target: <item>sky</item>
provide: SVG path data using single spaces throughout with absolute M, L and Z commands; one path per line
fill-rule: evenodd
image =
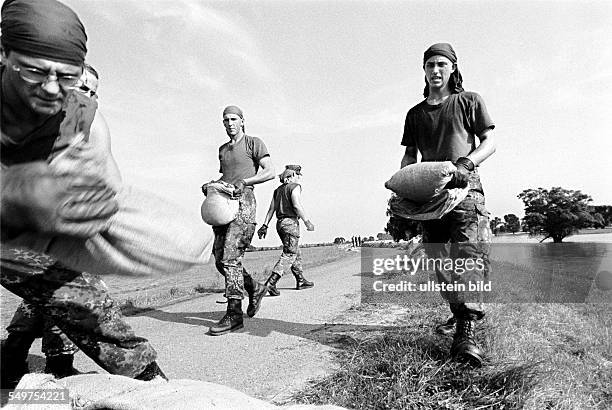
M 100 72 L 99 107 L 111 130 L 113 152 L 126 183 L 143 187 L 179 204 L 188 212 L 198 213 L 203 197 L 199 186 L 218 177 L 218 147 L 228 140 L 222 125 L 222 109 L 229 104 L 243 108 L 247 134 L 263 139 L 279 174 L 287 163 L 303 165 L 303 204 L 316 228 L 312 233 L 302 228 L 302 243 L 331 242 L 335 237 L 376 236 L 387 224 L 386 205 L 391 193 L 383 185 L 398 169 L 404 150 L 400 144 L 406 111 L 421 101 L 424 84 L 422 58 L 424 50 L 435 42 L 450 42 L 455 49 L 466 89 L 481 94 L 496 125 L 497 152 L 479 167 L 491 216 L 513 213 L 523 217 L 523 203 L 516 197 L 523 189 L 560 186 L 590 194 L 594 204 L 612 204 L 610 153 L 612 149 L 610 122 L 612 118 L 612 3 L 608 1 L 336 1 L 64 0 L 80 15 L 88 34 L 88 61 Z M 277 179 L 256 187 L 258 224 L 262 223 L 274 189 L 280 184 Z M 277 246 L 280 240 L 274 233 L 263 240 L 253 239 L 254 246 Z

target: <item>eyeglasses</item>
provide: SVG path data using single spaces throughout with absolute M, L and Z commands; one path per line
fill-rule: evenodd
M 26 82 L 33 84 L 44 84 L 50 81 L 57 81 L 60 86 L 66 89 L 75 88 L 79 82 L 81 76 L 65 75 L 52 75 L 46 72 L 33 68 L 22 67 L 16 64 L 11 64 L 11 68 L 15 71 L 18 72 L 20 77 Z

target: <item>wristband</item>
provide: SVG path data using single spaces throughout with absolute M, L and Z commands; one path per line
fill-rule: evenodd
M 474 164 L 469 158 L 465 157 L 460 157 L 456 160 L 455 164 L 456 166 L 460 165 L 467 169 L 468 171 L 472 171 L 476 168 Z

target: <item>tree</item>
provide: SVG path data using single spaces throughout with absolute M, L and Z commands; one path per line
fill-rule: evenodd
M 518 217 L 516 215 L 512 214 L 508 214 L 504 216 L 505 226 L 506 224 L 506 229 L 514 234 L 516 232 L 520 231 L 520 221 Z
M 377 239 L 380 240 L 392 240 L 393 238 L 390 234 L 386 233 L 378 233 L 377 235 Z
M 606 226 L 612 225 L 612 205 L 597 205 L 595 206 L 589 206 L 589 210 L 593 216 L 594 216 L 598 223 L 595 227 L 600 227 L 602 228 Z M 597 216 L 595 215 L 599 214 L 603 220 L 603 227 L 600 222 L 601 222 Z
M 505 231 L 504 227 L 504 223 L 502 221 L 499 217 L 496 217 L 490 221 L 490 225 L 491 231 L 495 234 L 499 233 L 501 231 Z
M 345 243 L 345 238 L 341 237 L 336 237 L 333 242 L 335 244 L 341 244 Z
M 517 196 L 525 203 L 525 216 L 523 220 L 523 229 L 528 232 L 531 236 L 544 235 L 542 241 L 551 237 L 555 243 L 561 243 L 562 239 L 574 233 L 579 229 L 591 226 L 595 221 L 588 208 L 588 203 L 592 201 L 591 197 L 578 190 L 569 190 L 558 187 L 554 187 L 549 190 L 541 188 L 524 190 Z

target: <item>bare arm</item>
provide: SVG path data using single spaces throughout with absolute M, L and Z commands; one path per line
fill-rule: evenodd
M 299 186 L 294 188 L 291 194 L 291 198 L 294 209 L 295 209 L 298 216 L 300 218 L 305 222 L 309 221 L 309 219 L 305 211 L 301 201 L 301 186 Z
M 274 196 L 273 196 L 263 224 L 264 225 L 268 225 L 268 224 L 271 220 L 274 214 L 275 209 L 274 204 Z
M 275 175 L 275 170 L 274 165 L 270 157 L 266 156 L 259 161 L 260 170 L 257 174 L 251 177 L 244 179 L 246 185 L 254 185 L 258 184 L 274 179 Z
M 417 162 L 417 147 L 415 146 L 406 146 L 405 152 L 403 157 L 401 161 L 401 168 L 404 168 L 405 166 L 413 164 Z
M 480 143 L 478 147 L 473 151 L 466 157 L 473 162 L 475 166 L 479 165 L 496 151 L 496 142 L 493 134 L 493 130 L 489 128 L 484 131 L 479 137 Z
M 100 112 L 97 110 L 91 126 L 89 141 L 91 145 L 99 157 L 103 159 L 105 164 L 105 178 L 112 187 L 116 187 L 121 184 L 121 175 L 111 151 L 111 140 L 109 128 L 104 118 Z

